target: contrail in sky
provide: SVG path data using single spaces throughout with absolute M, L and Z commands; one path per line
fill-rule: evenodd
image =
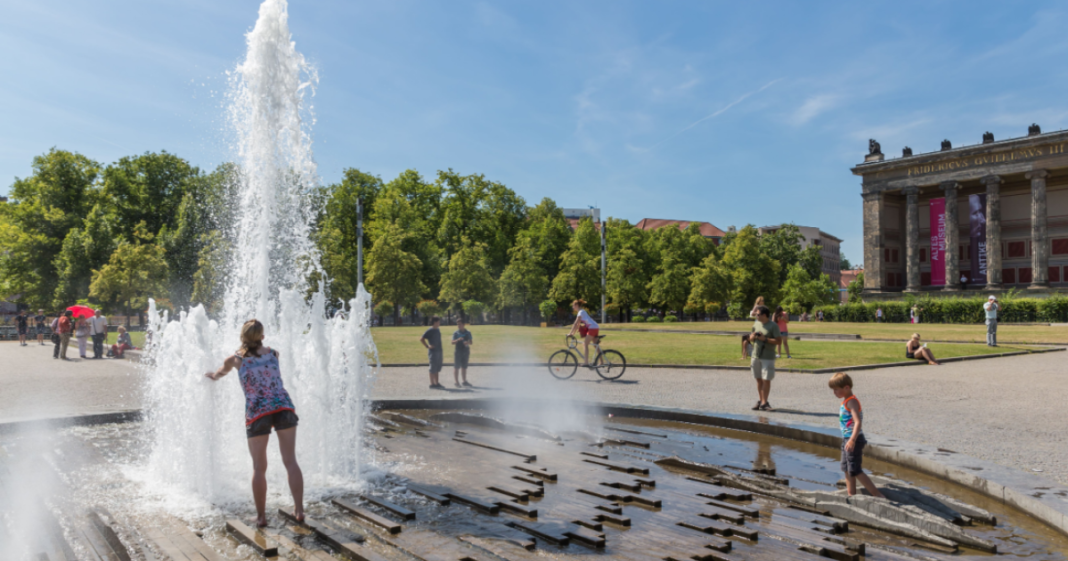
M 714 118 L 725 112 L 731 108 L 737 105 L 749 97 L 765 90 L 782 79 L 780 78 L 770 82 L 758 89 L 747 93 L 713 113 L 706 116 L 696 121 L 684 128 L 647 149 L 650 150 L 678 136 L 684 132 L 707 120 Z

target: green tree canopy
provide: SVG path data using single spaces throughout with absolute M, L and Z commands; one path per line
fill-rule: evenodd
M 575 299 L 582 299 L 592 303 L 598 302 L 601 294 L 600 275 L 600 246 L 599 235 L 590 217 L 584 217 L 579 222 L 573 237 L 562 257 L 558 275 L 553 279 L 549 297 L 558 302 L 569 302 Z
M 9 203 L 0 205 L 0 298 L 21 295 L 20 301 L 32 307 L 48 307 L 55 297 L 60 276 L 57 270 L 57 258 L 70 231 L 83 226 L 83 220 L 99 198 L 97 183 L 100 165 L 82 155 L 52 148 L 47 154 L 33 158 L 32 176 L 22 179 L 16 179 L 9 192 Z
M 128 319 L 131 310 L 135 310 L 140 314 L 147 306 L 149 298 L 162 299 L 167 297 L 168 266 L 164 254 L 164 249 L 152 242 L 153 236 L 147 229 L 146 225 L 142 223 L 134 228 L 133 241 L 122 241 L 104 266 L 98 270 L 93 271 L 89 293 L 91 297 L 96 298 L 111 305 L 120 305 L 124 307 Z
M 442 274 L 441 283 L 440 299 L 450 303 L 452 309 L 462 309 L 462 303 L 468 300 L 487 301 L 493 301 L 496 290 L 496 283 L 490 273 L 485 244 L 473 243 L 465 239 L 460 248 L 449 261 L 447 272 Z
M 323 270 L 331 281 L 328 285 L 328 297 L 332 300 L 351 300 L 356 294 L 358 275 L 358 267 L 356 250 L 358 239 L 357 200 L 362 199 L 364 207 L 365 230 L 363 242 L 365 251 L 369 251 L 372 246 L 368 225 L 379 193 L 385 186 L 380 178 L 353 168 L 346 168 L 342 182 L 321 188 L 319 194 L 321 200 L 317 228 L 314 232 Z
M 783 298 L 781 304 L 784 308 L 795 314 L 810 310 L 816 305 L 834 303 L 838 295 L 837 289 L 827 274 L 821 274 L 814 280 L 801 265 L 795 264 L 790 267 L 786 282 L 782 288 Z
M 367 284 L 371 293 L 376 301 L 387 301 L 393 303 L 394 325 L 400 325 L 400 308 L 418 302 L 426 289 L 420 278 L 421 262 L 417 256 L 404 250 L 404 243 L 408 235 L 395 224 L 385 228 L 368 255 L 367 269 Z
M 731 276 L 731 283 L 730 311 L 733 317 L 739 318 L 747 315 L 753 303 L 758 296 L 763 296 L 766 302 L 770 304 L 778 301 L 780 283 L 778 283 L 781 264 L 764 251 L 756 229 L 750 225 L 739 231 L 733 240 L 724 251 L 723 264 Z
M 607 224 L 607 241 L 608 262 L 606 284 L 607 296 L 610 301 L 619 305 L 621 312 L 625 309 L 627 313 L 635 306 L 643 304 L 649 300 L 649 291 L 647 287 L 649 280 L 644 260 L 644 231 L 638 229 L 625 220 L 610 219 Z
M 725 266 L 717 254 L 711 253 L 703 260 L 700 266 L 693 269 L 691 280 L 691 291 L 688 301 L 696 305 L 702 305 L 707 311 L 707 304 L 713 302 L 721 305 L 730 300 L 734 292 L 732 273 Z
M 498 281 L 498 289 L 497 308 L 515 307 L 522 308 L 525 316 L 530 307 L 544 300 L 549 286 L 548 278 L 543 269 L 531 239 L 526 237 L 518 239 L 517 245 L 510 250 L 511 260 Z

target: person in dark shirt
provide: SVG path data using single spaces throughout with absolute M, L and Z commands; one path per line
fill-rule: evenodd
M 21 310 L 15 320 L 19 337 L 20 346 L 27 346 L 26 339 L 28 324 L 28 318 L 26 315 L 24 310 Z
M 470 353 L 470 348 L 473 343 L 473 338 L 471 332 L 466 329 L 464 321 L 461 319 L 457 321 L 457 328 L 452 337 L 452 344 L 454 347 L 454 380 L 457 388 L 473 386 L 468 382 L 466 377 Z M 462 385 L 460 379 L 461 372 L 463 379 Z
M 439 317 L 435 316 L 431 318 L 431 326 L 423 335 L 420 340 L 421 344 L 428 349 L 430 389 L 444 389 L 439 380 L 439 374 L 443 364 L 443 352 L 441 339 L 440 326 L 441 321 Z
M 39 309 L 34 319 L 36 330 L 37 339 L 40 345 L 45 345 L 44 340 L 44 336 L 46 332 L 46 324 L 47 320 L 43 309 Z

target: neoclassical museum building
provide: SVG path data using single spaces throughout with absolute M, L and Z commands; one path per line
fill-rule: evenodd
M 886 159 L 877 141 L 871 140 L 865 161 L 851 170 L 862 178 L 865 295 L 893 297 L 908 292 L 980 290 L 996 292 L 1018 287 L 1039 296 L 1068 288 L 1068 130 L 1042 134 L 1038 125 L 1031 125 L 1025 137 L 996 141 L 991 133 L 984 133 L 982 143 L 954 149 L 947 139 L 939 152 L 914 155 L 907 146 L 900 158 Z

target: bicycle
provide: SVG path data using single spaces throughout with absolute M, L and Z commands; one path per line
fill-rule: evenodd
M 586 358 L 584 353 L 578 349 L 578 341 L 573 335 L 569 335 L 564 338 L 568 348 L 556 352 L 549 358 L 548 367 L 550 372 L 556 379 L 565 380 L 571 378 L 577 370 L 578 366 L 577 354 Z M 615 350 L 602 350 L 599 345 L 600 341 L 606 336 L 602 335 L 595 338 L 592 345 L 597 352 L 596 357 L 589 368 L 594 369 L 600 377 L 606 380 L 616 380 L 622 376 L 626 368 L 626 360 L 623 354 Z

